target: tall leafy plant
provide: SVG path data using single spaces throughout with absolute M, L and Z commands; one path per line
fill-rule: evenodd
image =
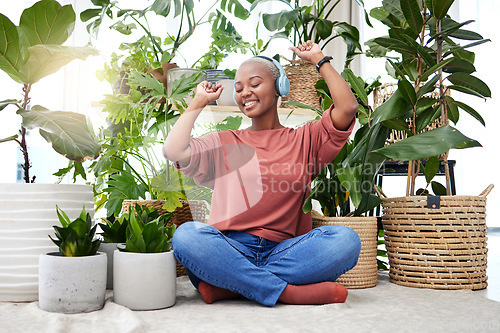
M 387 69 L 398 80 L 396 92 L 384 103 L 375 110 L 371 123 L 371 127 L 380 126 L 406 132 L 407 138 L 403 140 L 373 151 L 373 153 L 386 158 L 409 162 L 407 189 L 407 195 L 413 195 L 415 191 L 415 179 L 421 170 L 425 174 L 428 184 L 432 184 L 436 194 L 450 194 L 449 176 L 447 177 L 446 192 L 443 187 L 432 181 L 439 167 L 438 155 L 446 153 L 453 148 L 459 149 L 480 146 L 479 142 L 467 137 L 455 128 L 448 124 L 448 120 L 456 124 L 459 119 L 460 111 L 465 111 L 484 125 L 484 121 L 480 114 L 470 106 L 450 96 L 449 92 L 457 91 L 484 99 L 491 97 L 491 92 L 487 84 L 473 74 L 476 70 L 474 64 L 475 54 L 469 49 L 489 41 L 475 32 L 463 28 L 473 21 L 457 22 L 448 15 L 448 11 L 454 0 L 382 0 L 382 7 L 374 8 L 370 14 L 388 27 L 389 35 L 373 39 L 368 43 L 371 55 L 387 57 Z M 436 121 L 441 122 L 437 128 L 428 131 L 428 125 Z M 437 97 L 428 94 L 437 90 Z M 425 165 L 420 162 L 424 159 L 429 159 Z
M 262 13 L 262 21 L 266 29 L 274 33 L 273 38 L 288 38 L 293 45 L 297 45 L 299 42 L 311 40 L 318 44 L 321 43 L 322 49 L 333 40 L 337 38 L 341 38 L 347 43 L 347 55 L 346 64 L 348 64 L 357 53 L 356 50 L 362 50 L 359 41 L 359 32 L 357 28 L 347 23 L 329 19 L 332 13 L 335 9 L 340 1 L 326 0 L 313 0 L 309 6 L 301 5 L 301 1 L 297 0 L 257 0 L 252 3 L 251 11 L 255 10 L 258 5 L 267 2 L 279 2 L 285 4 L 288 8 L 276 13 L 271 14 L 267 13 Z M 363 0 L 355 0 L 359 5 L 364 7 Z M 371 26 L 367 14 L 366 16 L 367 21 Z
M 34 182 L 35 176 L 31 177 L 29 171 L 31 165 L 26 137 L 27 131 L 38 128 L 40 133 L 44 139 L 51 143 L 55 151 L 74 161 L 82 161 L 86 159 L 93 159 L 98 156 L 100 148 L 89 130 L 86 117 L 76 113 L 60 111 L 52 111 L 40 105 L 30 106 L 30 93 L 34 84 L 49 75 L 56 72 L 65 65 L 75 59 L 83 60 L 90 55 L 98 55 L 97 51 L 89 46 L 77 47 L 63 46 L 63 44 L 73 32 L 75 21 L 75 13 L 71 5 L 62 6 L 54 0 L 41 0 L 31 7 L 24 10 L 21 16 L 19 26 L 14 25 L 5 15 L 0 14 L 0 69 L 7 73 L 11 79 L 22 86 L 22 100 L 12 99 L 0 101 L 0 111 L 10 105 L 17 107 L 17 112 L 22 118 L 22 124 L 18 134 L 13 134 L 5 138 L 0 138 L 0 142 L 14 141 L 18 143 L 23 154 L 24 160 L 23 168 L 24 172 L 24 179 L 26 183 Z
M 138 9 L 124 8 L 119 1 L 103 0 L 90 0 L 96 7 L 83 11 L 80 16 L 82 21 L 88 22 L 87 29 L 92 35 L 97 36 L 104 18 L 108 17 L 114 21 L 111 28 L 125 35 L 130 35 L 134 30 L 138 29 L 142 31 L 144 35 L 135 44 L 140 46 L 144 54 L 144 58 L 150 61 L 149 65 L 154 69 L 161 68 L 161 63 L 171 62 L 178 53 L 182 44 L 192 36 L 198 26 L 210 23 L 214 8 L 218 8 L 216 12 L 219 13 L 217 21 L 220 23 L 220 12 L 228 12 L 239 18 L 246 19 L 249 13 L 238 0 L 216 0 L 199 15 L 199 4 L 194 0 L 156 0 L 144 8 Z M 162 31 L 160 35 L 167 36 L 163 39 L 155 35 L 148 21 L 148 14 L 154 14 L 169 19 L 169 26 L 175 23 L 176 33 L 171 34 L 167 31 Z M 221 33 L 231 32 L 232 26 L 224 27 Z

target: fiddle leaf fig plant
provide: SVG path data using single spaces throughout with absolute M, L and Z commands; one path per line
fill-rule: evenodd
M 441 194 L 450 194 L 449 174 L 447 173 L 446 187 L 440 186 L 432 180 L 437 161 L 433 158 L 426 168 L 421 161 L 446 153 L 443 163 L 447 172 L 447 152 L 451 149 L 460 149 L 481 146 L 480 143 L 463 135 L 460 131 L 449 124 L 448 120 L 455 124 L 459 121 L 460 111 L 465 111 L 484 125 L 484 120 L 476 110 L 452 96 L 451 91 L 457 91 L 484 99 L 491 97 L 491 92 L 486 83 L 473 75 L 475 55 L 469 48 L 491 41 L 477 33 L 462 28 L 473 21 L 459 23 L 448 16 L 448 11 L 454 0 L 382 0 L 382 6 L 372 10 L 371 15 L 388 27 L 388 36 L 378 37 L 367 43 L 370 47 L 368 54 L 386 57 L 387 61 L 386 66 L 390 74 L 398 80 L 397 89 L 388 100 L 375 109 L 370 125 L 373 128 L 381 125 L 387 128 L 406 132 L 407 138 L 375 150 L 371 153 L 386 158 L 409 162 L 408 183 L 406 194 L 412 196 L 415 192 L 415 180 L 420 171 L 424 170 L 427 183 Z M 447 193 L 442 193 L 443 187 Z
M 27 131 L 38 128 L 43 138 L 53 145 L 54 150 L 71 160 L 78 161 L 97 158 L 101 148 L 94 139 L 91 133 L 85 116 L 77 113 L 60 111 L 52 111 L 38 105 L 30 107 L 30 93 L 33 86 L 43 78 L 57 71 L 65 65 L 76 59 L 85 60 L 88 56 L 99 54 L 96 50 L 88 46 L 74 47 L 62 45 L 73 32 L 76 15 L 71 5 L 61 6 L 56 0 L 41 0 L 23 11 L 18 27 L 4 15 L 0 13 L 0 68 L 14 81 L 22 85 L 23 100 L 11 99 L 0 102 L 0 111 L 10 105 L 17 108 L 17 112 L 22 118 L 22 124 L 18 134 L 12 134 L 5 138 L 0 138 L 0 142 L 14 141 L 19 144 L 24 158 L 24 179 L 27 183 L 34 182 L 35 177 L 30 177 L 29 173 L 30 163 L 26 138 Z
M 70 220 L 65 212 L 58 207 L 56 207 L 58 217 L 62 227 L 54 226 L 56 239 L 54 239 L 49 235 L 51 239 L 59 248 L 61 255 L 70 257 L 95 255 L 97 252 L 101 242 L 99 239 L 94 239 L 97 225 L 92 226 L 92 219 L 89 213 L 85 212 L 85 206 L 83 206 L 82 212 L 78 218 L 73 221 Z

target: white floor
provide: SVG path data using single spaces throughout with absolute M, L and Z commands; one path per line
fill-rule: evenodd
M 500 228 L 496 228 L 492 230 L 489 230 L 488 235 L 487 248 L 488 246 L 488 265 L 487 270 L 488 282 L 488 286 L 485 290 L 477 291 L 479 293 L 484 293 L 485 297 L 495 301 L 500 302 Z

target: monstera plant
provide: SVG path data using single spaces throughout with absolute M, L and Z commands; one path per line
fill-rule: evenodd
M 96 158 L 100 151 L 100 147 L 95 141 L 89 130 L 85 116 L 73 112 L 53 111 L 39 105 L 30 106 L 30 93 L 33 86 L 43 78 L 58 71 L 62 67 L 75 59 L 83 60 L 90 55 L 96 55 L 97 51 L 89 46 L 75 47 L 62 45 L 72 33 L 75 25 L 75 13 L 71 5 L 62 6 L 54 0 L 43 0 L 36 3 L 31 7 L 24 10 L 20 18 L 19 26 L 14 25 L 5 15 L 0 14 L 0 69 L 7 73 L 10 78 L 22 86 L 22 100 L 11 99 L 0 101 L 0 111 L 10 105 L 17 108 L 17 112 L 22 118 L 22 124 L 18 134 L 14 134 L 5 138 L 0 138 L 0 142 L 14 141 L 19 144 L 24 158 L 24 179 L 26 183 L 34 182 L 35 177 L 30 177 L 29 173 L 30 163 L 26 138 L 27 130 L 38 128 L 43 138 L 53 145 L 54 150 L 72 160 L 77 161 Z

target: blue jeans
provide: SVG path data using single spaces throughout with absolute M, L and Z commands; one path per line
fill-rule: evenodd
M 277 243 L 243 232 L 231 231 L 223 233 L 211 226 L 200 222 L 188 222 L 181 225 L 174 234 L 172 242 L 174 253 L 178 261 L 185 267 L 194 286 L 198 287 L 200 280 L 221 288 L 227 289 L 267 306 L 274 306 L 287 284 L 302 285 L 335 280 L 356 265 L 360 251 L 361 243 L 358 234 L 350 228 L 339 226 L 324 226 L 314 229 L 306 234 Z

